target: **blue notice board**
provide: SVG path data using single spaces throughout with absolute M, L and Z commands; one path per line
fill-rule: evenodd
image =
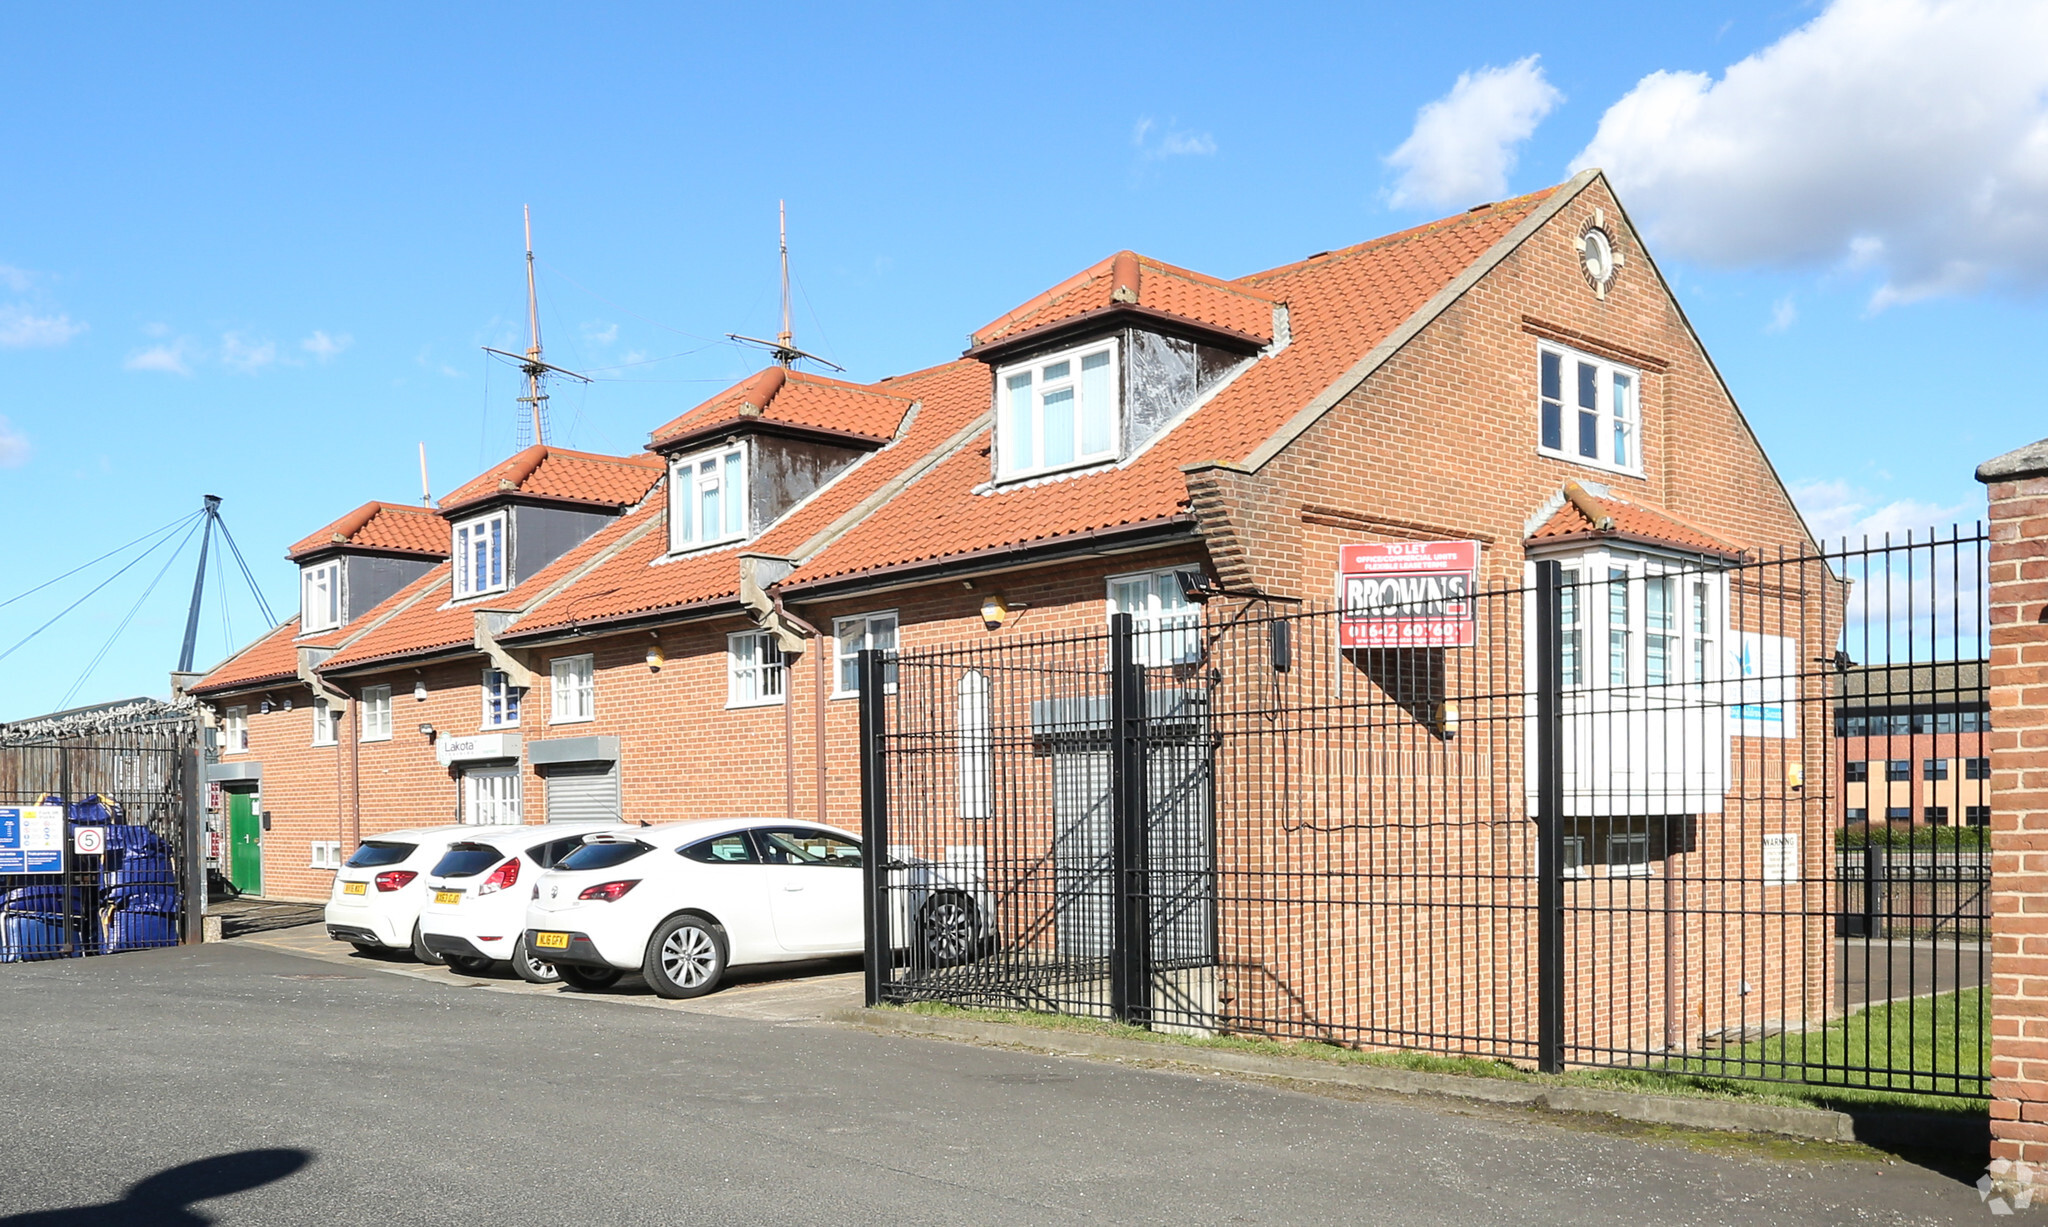
M 63 806 L 0 807 L 0 874 L 57 874 L 63 871 L 63 844 L 65 827 Z

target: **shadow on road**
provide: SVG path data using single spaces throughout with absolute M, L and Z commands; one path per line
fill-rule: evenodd
M 297 1149 L 257 1149 L 219 1155 L 170 1168 L 134 1183 L 119 1201 L 73 1208 L 37 1212 L 0 1218 L 0 1227 L 163 1227 L 204 1227 L 216 1220 L 191 1208 L 194 1203 L 223 1197 L 272 1183 L 298 1172 L 312 1160 L 311 1152 Z

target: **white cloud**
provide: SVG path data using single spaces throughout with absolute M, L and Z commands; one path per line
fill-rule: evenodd
M 0 304 L 0 348 L 50 347 L 63 345 L 87 329 L 85 323 L 75 322 L 65 313 L 38 314 L 23 304 Z
M 189 345 L 183 337 L 173 342 L 155 345 L 132 353 L 124 360 L 123 367 L 128 370 L 160 372 L 181 375 L 191 375 L 191 368 L 188 358 Z
M 1151 117 L 1143 117 L 1134 125 L 1132 143 L 1139 151 L 1141 159 L 1145 161 L 1156 161 L 1178 156 L 1208 156 L 1216 153 L 1218 147 L 1211 133 L 1180 129 L 1171 122 L 1162 130 Z M 1152 138 L 1156 131 L 1157 139 Z
M 1388 200 L 1396 207 L 1415 204 L 1443 207 L 1467 205 L 1504 196 L 1519 146 L 1564 98 L 1546 79 L 1534 54 L 1505 67 L 1489 67 L 1460 75 L 1448 94 L 1420 108 L 1410 137 L 1384 160 L 1402 172 Z
M 352 336 L 345 334 L 331 336 L 323 330 L 315 330 L 312 334 L 300 341 L 300 348 L 321 362 L 330 361 L 352 345 Z
M 1654 242 L 1675 255 L 1713 265 L 1868 269 L 1882 279 L 1870 302 L 1873 308 L 1991 286 L 2048 287 L 2048 7 L 2035 0 L 1837 0 L 1814 20 L 1726 70 L 1718 81 L 1700 72 L 1653 72 L 1610 108 L 1574 167 L 1603 166 Z
M 615 342 L 618 334 L 618 324 L 599 321 L 589 321 L 581 324 L 580 331 L 585 341 L 593 345 L 607 346 Z
M 1779 333 L 1790 329 L 1797 320 L 1798 314 L 1796 305 L 1791 295 L 1786 295 L 1773 303 L 1771 319 L 1764 329 L 1768 333 Z
M 1847 538 L 1853 549 L 1866 538 L 1874 544 L 1880 543 L 1888 532 L 1894 541 L 1903 543 L 1909 530 L 1917 541 L 1927 541 L 1933 528 L 1944 532 L 1967 516 L 1973 520 L 1981 511 L 1974 503 L 1946 505 L 1911 498 L 1887 499 L 1844 480 L 1808 480 L 1791 486 L 1789 491 L 1812 532 L 1825 544 Z
M 26 464 L 31 454 L 31 445 L 27 435 L 12 426 L 6 416 L 0 416 L 0 468 L 19 468 Z
M 250 338 L 240 332 L 232 331 L 222 334 L 220 357 L 224 365 L 246 374 L 254 374 L 279 360 L 275 342 Z
M 15 293 L 26 293 L 33 284 L 33 274 L 28 271 L 11 266 L 0 265 L 0 284 Z

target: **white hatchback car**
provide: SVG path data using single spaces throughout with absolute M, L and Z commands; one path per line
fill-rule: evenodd
M 423 962 L 439 964 L 441 960 L 420 939 L 418 921 L 425 896 L 424 872 L 438 861 L 451 843 L 488 828 L 456 825 L 391 831 L 366 838 L 339 870 L 325 909 L 325 922 L 330 938 L 351 943 L 361 950 L 409 949 Z
M 624 832 L 636 829 L 611 821 L 471 828 L 426 872 L 419 924 L 423 944 L 457 971 L 475 975 L 500 962 L 509 962 L 519 976 L 535 984 L 551 984 L 561 979 L 552 963 L 534 957 L 526 950 L 522 930 L 533 881 L 582 844 L 586 836 L 599 832 Z
M 577 989 L 603 989 L 629 971 L 639 971 L 655 993 L 672 998 L 697 997 L 714 990 L 729 967 L 858 954 L 864 949 L 861 843 L 846 832 L 812 823 L 726 819 L 683 822 L 594 834 L 535 882 L 526 918 L 525 943 L 536 956 L 554 961 L 564 982 Z

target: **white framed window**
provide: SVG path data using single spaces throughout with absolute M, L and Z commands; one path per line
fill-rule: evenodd
M 328 699 L 323 696 L 315 696 L 312 703 L 312 746 L 332 746 L 337 744 L 341 713 L 332 709 Z
M 515 765 L 470 768 L 463 772 L 463 804 L 462 821 L 467 824 L 488 825 L 516 825 L 522 821 L 521 812 L 522 783 L 520 769 Z
M 744 707 L 782 703 L 785 698 L 785 682 L 786 666 L 779 642 L 773 633 L 765 631 L 746 631 L 728 635 L 728 707 Z
M 1608 877 L 1648 876 L 1650 872 L 1650 838 L 1647 832 L 1622 832 L 1609 834 L 1606 841 L 1607 851 Z
M 1588 466 L 1637 475 L 1641 474 L 1640 437 L 1640 374 L 1632 368 L 1547 342 L 1539 344 L 1539 453 Z
M 335 559 L 302 568 L 302 596 L 301 633 L 324 631 L 340 626 L 342 622 L 342 560 Z
M 1136 655 L 1140 663 L 1150 666 L 1182 664 L 1194 661 L 1199 655 L 1200 612 L 1184 595 L 1174 569 L 1111 576 L 1108 581 L 1108 614 L 1131 613 L 1138 638 Z
M 989 679 L 979 671 L 971 670 L 963 674 L 957 686 L 958 768 L 959 816 L 964 820 L 986 820 L 993 815 L 993 743 Z
M 247 708 L 243 706 L 230 706 L 223 711 L 222 726 L 223 753 L 247 753 L 249 748 L 248 719 Z
M 1004 481 L 1115 459 L 1120 451 L 1121 419 L 1116 340 L 1093 343 L 1002 368 L 996 372 L 997 419 L 997 477 Z
M 862 649 L 872 648 L 893 654 L 897 647 L 898 617 L 896 611 L 887 611 L 834 620 L 835 664 L 835 697 L 859 694 L 858 654 Z M 893 691 L 896 679 L 894 658 L 885 662 L 885 686 Z
M 1561 614 L 1563 647 L 1562 680 L 1566 689 L 1636 689 L 1647 699 L 1677 699 L 1682 688 L 1696 697 L 1704 685 L 1724 679 L 1720 652 L 1723 577 L 1716 571 L 1701 571 L 1699 562 L 1600 548 L 1564 560 Z
M 550 723 L 586 722 L 594 719 L 594 692 L 595 688 L 594 657 L 591 653 L 573 656 L 555 658 L 550 661 Z
M 311 841 L 309 867 L 314 869 L 337 870 L 341 868 L 342 860 L 339 841 Z
M 456 598 L 461 599 L 504 590 L 508 585 L 509 577 L 507 564 L 509 524 L 507 512 L 500 510 L 456 524 L 454 528 L 451 560 Z
M 364 686 L 360 696 L 362 732 L 361 736 L 363 741 L 376 741 L 389 740 L 393 734 L 392 689 L 389 685 Z
M 498 670 L 485 669 L 482 674 L 481 693 L 481 725 L 487 729 L 517 727 L 520 723 L 520 704 L 522 692 L 520 688 L 512 684 L 508 675 Z
M 678 552 L 743 538 L 747 531 L 746 499 L 747 487 L 744 443 L 676 458 L 670 465 L 670 550 Z

